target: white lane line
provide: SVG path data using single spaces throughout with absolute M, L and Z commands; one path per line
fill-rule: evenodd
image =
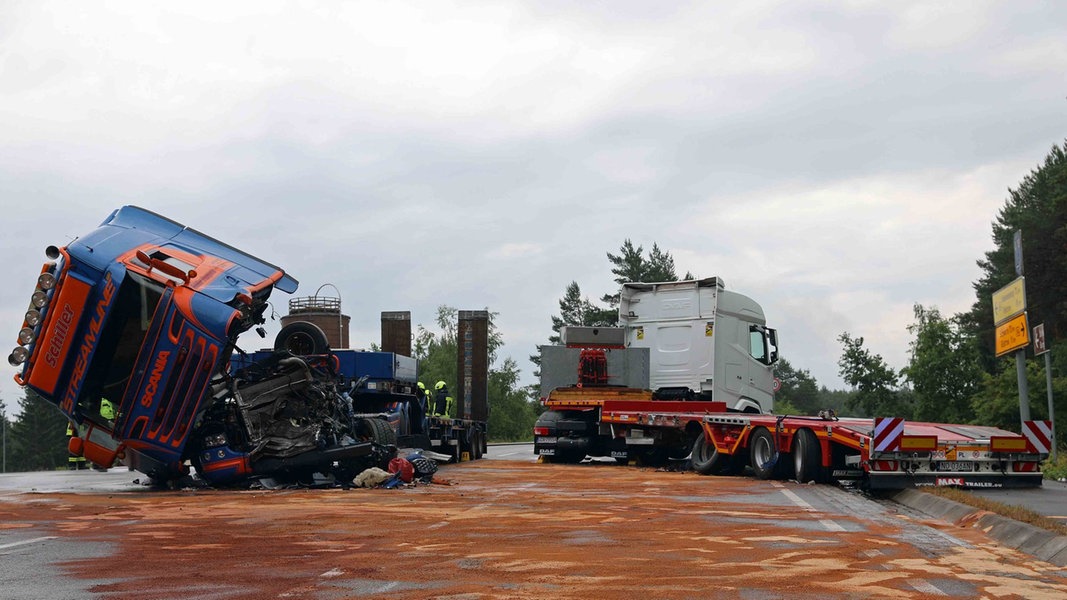
M 780 491 L 796 505 L 809 512 L 817 512 L 815 508 L 804 500 L 791 490 L 782 487 Z M 820 519 L 819 522 L 829 531 L 843 532 L 847 530 L 841 525 L 829 519 Z
M 948 594 L 928 581 L 921 579 L 914 580 L 909 580 L 908 584 L 918 592 L 927 594 L 943 596 L 947 596 Z
M 0 546 L 0 550 L 29 544 L 58 538 L 55 536 L 46 536 L 5 544 Z

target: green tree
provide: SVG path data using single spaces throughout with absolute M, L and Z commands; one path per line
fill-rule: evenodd
M 489 415 L 488 430 L 493 441 L 523 441 L 532 439 L 533 424 L 540 412 L 540 405 L 532 400 L 527 391 L 517 384 L 520 373 L 517 363 L 508 357 L 499 368 L 491 370 L 489 381 L 490 414 Z
M 531 439 L 534 420 L 539 412 L 537 404 L 532 401 L 527 390 L 517 386 L 520 373 L 516 362 L 510 358 L 505 359 L 500 366 L 496 366 L 498 350 L 503 346 L 503 338 L 495 324 L 497 313 L 489 312 L 488 354 L 489 368 L 487 387 L 489 407 L 488 434 L 491 441 L 509 441 Z M 414 352 L 419 360 L 420 379 L 431 391 L 436 381 L 444 381 L 453 394 L 457 388 L 457 324 L 458 310 L 448 306 L 439 306 L 436 321 L 437 331 L 418 325 Z
M 1016 189 L 1009 190 L 1009 196 L 992 224 L 993 250 L 985 253 L 985 258 L 977 262 L 983 273 L 974 285 L 977 300 L 962 321 L 973 335 L 979 337 L 984 370 L 992 375 L 999 372 L 995 362 L 992 293 L 1015 279 L 1014 248 L 1014 233 L 1021 230 L 1026 282 L 1028 319 L 1032 323 L 1044 323 L 1048 340 L 1053 343 L 1063 340 L 1067 337 L 1067 255 L 1067 142 L 1062 147 L 1054 146 L 1041 165 L 1025 177 Z
M 849 408 L 859 412 L 858 416 L 891 416 L 909 419 L 913 417 L 913 399 L 908 391 L 898 389 L 898 376 L 893 369 L 888 366 L 880 355 L 873 354 L 863 346 L 863 337 L 852 337 L 846 331 L 837 338 L 843 345 L 843 353 L 838 362 L 840 374 L 846 383 L 853 387 L 855 392 Z
M 974 420 L 971 400 L 981 386 L 983 373 L 976 340 L 961 327 L 958 317 L 946 320 L 935 306 L 928 309 L 917 303 L 914 309 L 915 322 L 907 327 L 914 338 L 910 345 L 909 365 L 902 370 L 901 375 L 909 381 L 915 396 L 915 418 L 926 421 L 957 423 L 965 423 Z
M 572 281 L 565 291 L 564 297 L 559 301 L 560 315 L 551 317 L 553 334 L 549 339 L 551 343 L 558 344 L 561 340 L 559 334 L 562 326 L 610 326 L 617 322 L 617 315 L 613 315 L 613 311 L 603 309 L 595 305 L 586 297 L 582 297 L 581 290 L 577 283 Z
M 781 383 L 780 389 L 775 395 L 775 410 L 776 414 L 815 415 L 821 409 L 820 402 L 819 388 L 815 380 L 808 370 L 794 368 L 788 360 L 781 358 L 775 366 L 775 375 Z
M 437 381 L 444 381 L 450 390 L 456 390 L 457 372 L 457 327 L 458 309 L 442 305 L 438 307 L 435 323 L 439 329 L 435 332 L 420 324 L 417 328 L 414 353 L 419 362 L 419 376 L 431 393 Z
M 854 392 L 846 390 L 832 390 L 825 386 L 821 386 L 819 390 L 819 396 L 818 405 L 820 409 L 829 409 L 840 415 L 845 415 L 849 407 L 854 404 Z
M 27 389 L 20 403 L 20 414 L 9 430 L 9 469 L 20 471 L 51 470 L 67 466 L 67 419 L 56 407 Z
M 626 239 L 620 249 L 619 254 L 607 253 L 607 257 L 612 265 L 611 272 L 614 276 L 614 281 L 619 284 L 631 282 L 644 282 L 648 283 L 672 281 L 678 281 L 673 257 L 670 253 L 662 250 L 655 242 L 646 259 L 643 246 L 635 247 L 630 239 Z M 605 294 L 601 300 L 616 312 L 619 301 L 619 292 L 611 294 Z M 691 279 L 692 275 L 687 272 L 685 279 Z M 617 323 L 617 314 L 615 320 L 612 324 Z

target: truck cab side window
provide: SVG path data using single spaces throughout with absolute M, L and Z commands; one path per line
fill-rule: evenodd
M 750 328 L 750 353 L 752 357 L 761 362 L 767 363 L 767 353 L 763 329 L 753 324 Z

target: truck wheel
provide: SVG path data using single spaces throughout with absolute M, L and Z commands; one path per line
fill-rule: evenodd
M 396 445 L 397 440 L 395 431 L 391 427 L 388 422 L 377 418 L 367 418 L 360 420 L 358 427 L 358 434 L 363 440 L 374 442 L 380 445 L 387 446 Z
M 282 328 L 276 337 L 274 348 L 277 351 L 283 350 L 298 356 L 327 353 L 330 349 L 327 337 L 323 330 L 313 323 L 301 321 L 288 324 Z
M 693 470 L 702 475 L 722 474 L 730 458 L 718 452 L 714 444 L 707 440 L 704 432 L 701 432 L 694 443 L 692 450 L 691 462 Z
M 811 481 L 822 483 L 822 472 L 821 449 L 816 435 L 810 429 L 799 429 L 796 434 L 794 441 L 793 455 L 796 480 L 800 483 L 807 483 Z
M 470 456 L 471 456 L 472 460 L 478 460 L 482 458 L 484 454 L 483 451 L 483 445 L 482 432 L 476 429 L 472 432 Z
M 750 463 L 757 478 L 763 480 L 781 478 L 784 461 L 784 454 L 775 452 L 775 446 L 772 434 L 766 428 L 760 427 L 753 432 L 749 439 Z
M 661 447 L 653 447 L 649 448 L 644 448 L 639 451 L 637 455 L 639 465 L 647 467 L 659 467 L 664 466 L 667 462 L 668 454 L 665 448 Z

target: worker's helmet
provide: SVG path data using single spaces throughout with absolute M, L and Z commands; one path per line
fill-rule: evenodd
M 439 390 L 445 387 L 445 385 L 446 385 L 444 381 L 438 381 L 435 385 L 435 390 Z
M 426 389 L 424 384 L 420 381 L 421 382 L 417 382 L 417 387 L 420 389 L 424 390 Z

